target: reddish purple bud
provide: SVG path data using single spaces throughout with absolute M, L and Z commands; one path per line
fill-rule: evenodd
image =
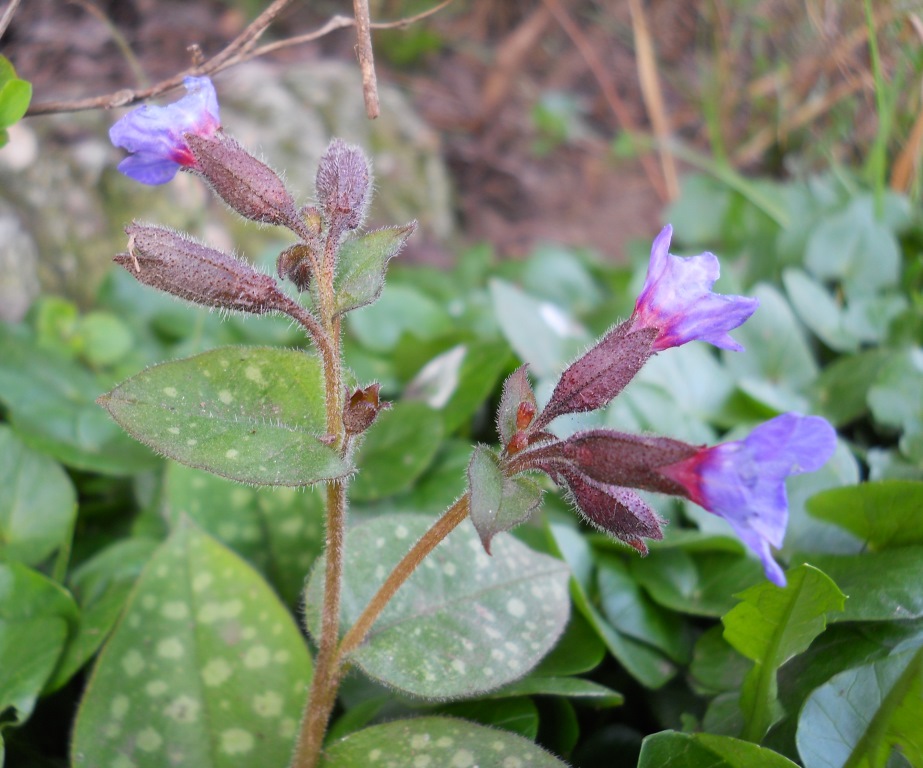
M 597 482 L 579 473 L 568 469 L 561 473 L 555 481 L 566 485 L 580 513 L 593 526 L 623 541 L 643 555 L 648 551 L 643 538 L 659 540 L 663 538 L 662 526 L 664 522 L 639 495 L 631 490 Z
M 369 162 L 362 150 L 339 139 L 333 139 L 319 162 L 316 180 L 316 195 L 330 230 L 338 234 L 360 227 L 365 217 L 369 201 L 369 192 L 371 184 L 371 170 Z
M 274 279 L 233 256 L 203 245 L 189 237 L 165 228 L 134 223 L 124 230 L 129 235 L 128 252 L 116 255 L 114 260 L 141 282 L 168 293 L 201 305 L 256 314 L 261 314 L 278 309 L 287 300 L 279 290 Z
M 655 436 L 643 436 L 607 430 L 593 430 L 576 434 L 550 447 L 563 458 L 573 462 L 581 472 L 599 483 L 647 490 L 676 495 L 683 495 L 682 487 L 660 473 L 659 469 L 694 456 L 701 448 L 673 439 Z
M 392 403 L 385 401 L 380 401 L 380 383 L 374 383 L 365 388 L 356 389 L 349 397 L 343 411 L 343 421 L 346 432 L 350 435 L 361 434 L 369 428 L 377 417 L 381 410 L 390 408 Z
M 507 455 L 512 456 L 524 450 L 529 444 L 529 436 L 524 432 L 516 432 L 513 436 L 506 444 L 505 449 Z
M 528 365 L 522 365 L 507 378 L 504 383 L 497 415 L 497 428 L 503 444 L 508 444 L 516 433 L 527 428 L 531 422 L 537 409 L 537 402 L 527 375 Z M 530 409 L 532 414 L 525 425 L 519 423 L 529 416 Z
M 679 258 L 668 253 L 673 228 L 666 226 L 653 243 L 647 277 L 630 321 L 633 329 L 655 329 L 657 334 L 653 344 L 654 351 L 659 351 L 695 340 L 702 340 L 724 349 L 742 351 L 743 347 L 727 335 L 729 331 L 739 326 L 750 317 L 759 305 L 758 300 L 746 297 L 712 293 L 711 288 L 720 275 L 719 260 L 712 254 L 707 252 L 693 257 Z
M 548 404 L 533 425 L 533 429 L 541 429 L 559 415 L 592 411 L 604 406 L 620 393 L 653 354 L 651 345 L 658 332 L 654 329 L 643 329 L 633 332 L 626 322 L 611 330 L 592 348 L 564 371 Z
M 294 200 L 277 174 L 265 164 L 255 158 L 233 139 L 225 134 L 220 133 L 210 137 L 187 135 L 186 140 L 195 160 L 195 170 L 203 176 L 217 194 L 235 211 L 247 219 L 259 222 L 288 227 L 303 237 L 308 233 L 304 221 L 297 212 Z
M 303 292 L 309 289 L 313 272 L 312 266 L 311 249 L 307 244 L 296 244 L 284 250 L 277 259 L 277 272 L 280 278 L 290 280 Z

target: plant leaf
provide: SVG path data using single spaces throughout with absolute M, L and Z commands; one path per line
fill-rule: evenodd
M 337 261 L 337 273 L 335 281 L 336 314 L 340 315 L 376 301 L 382 292 L 388 262 L 399 252 L 416 228 L 416 221 L 403 226 L 383 228 L 346 240 L 340 248 Z
M 833 582 L 822 572 L 808 565 L 803 565 L 788 572 L 788 584 L 783 590 L 767 583 L 753 586 L 740 595 L 741 602 L 722 618 L 725 638 L 735 649 L 756 663 L 745 679 L 741 691 L 740 703 L 746 722 L 744 737 L 750 741 L 758 742 L 782 713 L 778 711 L 777 669 L 795 655 L 804 651 L 825 628 L 827 613 L 842 610 L 845 598 Z
M 488 447 L 480 445 L 474 449 L 468 469 L 470 495 L 470 517 L 485 549 L 490 554 L 490 543 L 497 533 L 507 531 L 529 518 L 541 506 L 542 488 L 533 480 L 524 476 L 504 477 L 495 453 Z
M 68 476 L 54 460 L 27 447 L 6 424 L 0 424 L 0 490 L 0 560 L 22 562 L 29 565 L 36 565 L 69 539 L 76 513 L 76 494 Z
M 423 403 L 404 401 L 395 404 L 391 409 L 381 411 L 375 422 L 369 429 L 356 457 L 356 461 L 359 471 L 350 488 L 351 498 L 356 501 L 367 501 L 386 497 L 408 489 L 434 460 L 443 436 L 442 420 L 438 413 Z
M 316 357 L 302 352 L 264 347 L 224 347 L 189 358 L 153 366 L 126 381 L 98 400 L 115 420 L 137 439 L 181 463 L 235 480 L 254 484 L 300 486 L 349 474 L 350 465 L 319 438 L 325 433 L 324 400 L 321 365 Z
M 637 768 L 797 768 L 796 764 L 779 754 L 755 744 L 726 736 L 703 733 L 689 734 L 672 731 L 665 731 L 648 736 L 644 740 Z
M 807 502 L 806 509 L 812 517 L 833 523 L 851 532 L 864 541 L 871 550 L 882 550 L 904 546 L 923 545 L 923 526 L 919 526 L 920 512 L 923 507 L 923 482 L 889 480 L 877 482 L 869 482 L 856 486 L 833 488 L 814 495 Z
M 72 744 L 72 766 L 101 766 L 130 762 L 139 768 L 164 768 L 171 765 L 229 767 L 256 760 L 267 765 L 282 765 L 288 760 L 311 671 L 311 662 L 297 626 L 268 586 L 249 565 L 188 522 L 178 527 L 146 565 L 121 621 L 101 653 L 79 708 Z
M 32 85 L 27 81 L 16 78 L 7 81 L 0 85 L 0 128 L 7 128 L 21 119 L 27 110 L 32 96 Z
M 829 576 L 847 598 L 843 611 L 832 617 L 832 621 L 886 621 L 923 618 L 923 592 L 919 589 L 923 580 L 923 547 L 912 546 L 880 552 L 868 552 L 857 555 L 834 555 L 820 554 L 800 555 L 792 558 L 792 563 L 808 562 Z
M 371 677 L 415 696 L 444 699 L 469 697 L 502 686 L 528 673 L 556 642 L 568 620 L 567 567 L 558 560 L 535 552 L 511 537 L 495 538 L 493 558 L 484 553 L 473 529 L 463 524 L 442 542 L 406 582 L 384 610 L 367 639 L 348 657 Z M 343 584 L 342 621 L 345 628 L 353 624 L 394 565 L 429 527 L 431 520 L 423 516 L 405 514 L 379 517 L 348 532 L 345 547 L 347 554 Z M 306 625 L 316 638 L 319 632 L 324 570 L 322 558 L 315 566 L 306 591 Z
M 11 706 L 14 710 L 14 721 L 21 722 L 29 717 L 39 695 L 58 662 L 69 634 L 75 630 L 80 615 L 75 603 L 67 591 L 41 574 L 19 563 L 0 563 L 0 685 L 0 713 Z
M 806 768 L 841 768 L 845 766 L 883 768 L 894 750 L 910 765 L 923 765 L 923 742 L 919 726 L 923 718 L 923 647 L 892 654 L 887 658 L 836 675 L 809 696 L 800 715 L 797 733 L 797 746 Z
M 321 553 L 323 538 L 324 503 L 322 489 L 250 488 L 201 471 L 170 462 L 165 473 L 163 502 L 165 515 L 175 527 L 186 515 L 209 533 L 242 556 L 264 574 L 287 604 L 294 606 L 300 597 L 305 578 L 314 560 Z
M 367 768 L 378 763 L 384 766 L 477 766 L 481 768 L 513 768 L 517 765 L 532 768 L 562 768 L 565 764 L 521 736 L 456 719 L 440 717 L 426 717 L 409 720 L 401 720 L 374 726 L 352 734 L 326 748 L 320 768 Z

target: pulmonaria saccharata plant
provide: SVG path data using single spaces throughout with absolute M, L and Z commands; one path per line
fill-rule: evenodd
M 313 677 L 296 745 L 293 767 L 316 768 L 340 684 L 385 607 L 418 566 L 468 516 L 489 553 L 493 536 L 524 521 L 540 507 L 543 489 L 533 476 L 541 471 L 568 494 L 585 520 L 646 555 L 646 540 L 663 538 L 663 522 L 638 493 L 639 489 L 684 497 L 725 518 L 743 542 L 759 556 L 769 579 L 782 586 L 786 580 L 770 549 L 781 545 L 787 521 L 786 476 L 820 468 L 836 447 L 833 429 L 820 418 L 786 413 L 758 427 L 746 439 L 707 448 L 664 437 L 597 429 L 559 438 L 548 429 L 556 417 L 601 409 L 619 394 L 652 356 L 697 339 L 731 351 L 742 348 L 728 335 L 757 309 L 756 299 L 712 293 L 719 271 L 717 257 L 707 253 L 684 259 L 669 255 L 671 229 L 667 226 L 654 241 L 648 275 L 630 318 L 616 326 L 563 372 L 544 408 L 539 407 L 524 364 L 504 382 L 497 419 L 502 448 L 475 447 L 468 469 L 468 488 L 393 567 L 344 634 L 340 629 L 346 546 L 347 497 L 356 448 L 387 404 L 378 383 L 347 383 L 341 348 L 342 316 L 379 298 L 388 264 L 415 230 L 415 223 L 361 233 L 371 194 L 371 166 L 361 149 L 334 138 L 318 164 L 314 204 L 298 206 L 279 175 L 223 131 L 213 84 L 208 78 L 186 78 L 187 95 L 167 107 L 144 106 L 119 120 L 110 132 L 114 144 L 131 152 L 118 169 L 144 184 L 163 184 L 181 170 L 201 178 L 229 208 L 248 220 L 288 228 L 297 240 L 278 255 L 275 275 L 264 274 L 243 259 L 161 226 L 134 223 L 127 227 L 128 248 L 114 259 L 140 282 L 201 306 L 256 315 L 287 314 L 304 329 L 317 352 L 231 347 L 148 369 L 98 400 L 126 430 L 171 459 L 239 481 L 259 485 L 325 485 L 326 520 L 320 607 Z M 554 560 L 562 601 L 542 639 L 551 646 L 567 621 L 566 569 Z M 518 597 L 506 603 L 513 621 L 527 609 Z M 541 655 L 509 668 L 518 676 L 536 664 Z M 283 291 L 283 280 L 294 284 L 300 301 Z M 529 600 L 545 594 L 533 587 Z
M 710 447 L 691 445 L 665 437 L 633 435 L 610 430 L 590 430 L 559 440 L 545 428 L 560 415 L 596 410 L 611 402 L 654 354 L 698 339 L 728 350 L 742 351 L 742 347 L 727 333 L 747 320 L 759 306 L 756 299 L 712 293 L 711 288 L 719 276 L 718 258 L 708 252 L 685 259 L 668 254 L 673 229 L 667 225 L 654 241 L 646 279 L 630 319 L 614 327 L 592 348 L 564 371 L 546 407 L 538 414 L 524 365 L 506 380 L 497 422 L 504 448 L 496 459 L 503 475 L 512 476 L 531 470 L 542 471 L 567 492 L 586 521 L 646 555 L 645 539 L 661 539 L 663 522 L 633 488 L 685 497 L 726 520 L 742 541 L 761 558 L 767 578 L 782 587 L 786 580 L 769 547 L 781 547 L 788 518 L 785 480 L 789 475 L 816 470 L 829 460 L 837 444 L 834 430 L 823 418 L 787 413 L 756 428 L 745 440 Z M 492 514 L 482 519 L 475 508 L 471 512 L 484 542 L 507 525 Z

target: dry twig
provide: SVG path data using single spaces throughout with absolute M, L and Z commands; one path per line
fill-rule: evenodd
M 356 25 L 356 20 L 346 16 L 338 15 L 331 18 L 321 27 L 313 32 L 256 47 L 256 43 L 272 22 L 293 0 L 276 0 L 255 19 L 245 30 L 213 57 L 146 88 L 124 89 L 108 94 L 80 99 L 51 101 L 31 105 L 26 116 L 126 106 L 158 96 L 179 86 L 186 76 L 212 75 L 237 64 L 266 55 L 278 50 L 316 40 L 339 29 Z M 369 29 L 403 28 L 434 14 L 450 4 L 454 0 L 444 0 L 436 6 L 418 14 L 391 22 L 370 23 Z M 13 0 L 12 6 L 18 5 L 18 0 Z

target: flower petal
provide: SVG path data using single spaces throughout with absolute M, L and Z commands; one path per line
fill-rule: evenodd
M 702 340 L 722 348 L 741 351 L 742 347 L 728 335 L 729 331 L 745 322 L 758 306 L 758 301 L 752 298 L 711 293 L 711 288 L 720 275 L 720 267 L 717 258 L 710 252 L 687 258 L 673 256 L 668 252 L 673 229 L 668 225 L 662 230 L 653 243 L 647 276 L 632 317 L 632 329 L 657 328 L 658 334 L 652 346 L 655 352 L 681 345 L 693 340 Z

